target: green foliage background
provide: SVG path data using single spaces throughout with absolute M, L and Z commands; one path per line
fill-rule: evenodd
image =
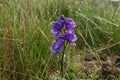
M 70 46 L 73 48 L 69 49 L 68 48 L 68 53 L 73 54 L 71 55 L 79 54 L 83 51 L 87 51 L 89 53 L 93 53 L 90 51 L 103 52 L 108 55 L 119 54 L 120 52 L 120 44 L 119 46 L 120 40 L 120 7 L 112 7 L 111 3 L 107 1 L 104 2 L 104 3 L 99 0 L 0 0 L 0 78 L 3 80 L 34 80 L 39 79 L 50 80 L 51 78 L 52 73 L 57 70 L 57 65 L 56 56 L 50 56 L 50 51 L 49 46 L 51 45 L 54 38 L 52 37 L 51 36 L 51 26 L 52 22 L 58 20 L 61 15 L 63 14 L 67 17 L 73 18 L 77 25 L 75 31 L 78 37 L 77 43 L 77 47 Z

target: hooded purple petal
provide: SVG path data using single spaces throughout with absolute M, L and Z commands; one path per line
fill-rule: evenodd
M 60 25 L 64 27 L 65 22 L 65 18 L 64 15 L 62 15 L 59 20 L 59 22 L 62 24 Z
M 73 45 L 75 45 L 75 41 L 77 40 L 77 37 L 74 32 L 66 32 L 65 35 L 66 40 L 72 44 Z
M 64 43 L 65 39 L 65 35 L 60 35 L 56 40 L 55 38 L 55 42 L 58 43 Z
M 55 39 L 54 43 L 50 48 L 52 51 L 51 55 L 52 54 L 54 53 L 55 54 L 61 51 L 62 50 L 63 52 L 64 48 L 64 45 L 65 37 L 66 36 L 62 35 L 60 36 L 56 39 Z
M 54 43 L 53 46 L 52 44 L 50 48 L 52 52 L 51 54 L 55 53 L 53 54 L 55 54 L 61 51 L 62 50 L 63 52 L 64 48 L 64 44 L 60 43 Z
M 75 29 L 76 23 L 72 20 L 74 19 L 69 18 L 65 18 L 65 23 L 67 31 L 73 31 L 74 27 Z
M 60 20 L 65 20 L 65 18 L 63 14 L 60 18 Z
M 62 28 L 61 23 L 59 22 L 54 22 L 52 26 L 51 33 L 52 31 L 52 36 L 58 36 L 59 35 Z
M 59 20 L 59 21 L 53 23 L 51 31 L 52 32 L 52 36 L 58 36 L 59 35 L 61 31 L 64 26 L 65 22 L 65 17 L 62 15 Z

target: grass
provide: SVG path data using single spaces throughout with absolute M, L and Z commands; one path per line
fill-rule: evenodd
M 63 14 L 67 17 L 73 18 L 76 22 L 77 26 L 75 30 L 78 37 L 77 44 L 76 48 L 71 46 L 70 47 L 66 55 L 71 57 L 71 60 L 69 57 L 68 61 L 72 60 L 72 56 L 80 54 L 85 52 L 90 53 L 99 58 L 97 54 L 101 52 L 108 55 L 109 56 L 115 55 L 119 55 L 120 49 L 120 16 L 120 8 L 119 6 L 116 10 L 112 7 L 110 3 L 106 1 L 103 3 L 99 0 L 94 1 L 82 0 L 84 1 L 76 0 L 77 1 L 72 0 L 66 1 L 68 0 L 60 0 L 62 1 L 56 0 L 0 0 L 0 78 L 3 80 L 36 80 L 52 80 L 56 80 L 57 76 L 55 74 L 58 69 L 57 65 L 56 56 L 50 56 L 50 51 L 49 47 L 52 43 L 53 39 L 51 36 L 51 25 L 53 21 L 58 20 L 59 17 Z M 71 70 L 67 67 L 68 72 L 67 77 L 69 79 L 76 79 L 74 65 Z M 76 64 L 75 68 L 78 65 Z

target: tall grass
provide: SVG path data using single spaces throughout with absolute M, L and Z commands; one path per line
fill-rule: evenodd
M 105 51 L 109 54 L 118 54 L 120 51 L 119 41 L 120 41 L 120 10 L 119 6 L 118 8 L 114 13 L 114 9 L 109 2 L 100 2 L 100 0 L 93 1 L 91 0 L 68 0 L 70 1 L 64 0 L 1 0 L 0 3 L 0 78 L 3 80 L 11 80 L 9 79 L 16 80 L 22 80 L 20 79 L 26 80 L 33 79 L 31 80 L 42 79 L 49 80 L 53 72 L 54 73 L 57 69 L 57 64 L 56 57 L 54 56 L 50 56 L 50 52 L 49 47 L 52 42 L 53 38 L 51 37 L 51 33 L 50 31 L 52 22 L 56 20 L 63 14 L 67 17 L 70 17 L 74 19 L 77 25 L 76 30 L 76 32 L 78 36 L 77 47 L 71 49 L 71 54 L 75 54 L 74 53 L 78 54 L 83 50 L 87 51 L 86 50 L 91 52 L 91 50 L 100 51 Z

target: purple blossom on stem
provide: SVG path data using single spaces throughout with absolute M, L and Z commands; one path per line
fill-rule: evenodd
M 65 18 L 65 23 L 67 31 L 71 32 L 72 31 L 73 31 L 74 27 L 75 29 L 76 23 L 72 20 L 74 19 L 69 18 Z
M 61 51 L 60 50 L 64 51 L 62 50 L 64 50 L 64 45 L 65 37 L 66 36 L 63 35 L 59 36 L 56 40 L 55 38 L 54 42 L 53 46 L 52 44 L 50 48 L 52 51 L 51 55 L 53 55 Z
M 75 28 L 76 24 L 73 20 L 74 19 L 68 18 L 66 18 L 62 15 L 59 20 L 59 21 L 53 23 L 51 31 L 52 32 L 52 36 L 56 36 L 57 37 L 54 41 L 54 42 L 51 46 L 50 48 L 52 52 L 51 51 L 51 55 L 54 55 L 60 52 L 61 50 L 62 52 L 62 56 L 59 55 L 60 58 L 61 56 L 61 62 L 59 63 L 61 64 L 60 67 L 61 65 L 60 69 L 61 67 L 60 71 L 61 69 L 60 73 L 63 79 L 64 70 L 63 66 L 64 67 L 63 63 L 64 65 L 64 57 L 66 45 L 67 43 L 65 42 L 67 42 L 75 46 L 76 46 L 75 41 L 77 40 L 77 36 L 75 34 L 73 29 Z
M 59 22 L 54 22 L 51 30 L 52 34 L 52 36 L 58 36 L 59 35 L 62 28 L 61 23 Z
M 59 36 L 61 31 L 64 26 L 65 26 L 66 30 L 70 32 L 72 32 L 76 25 L 77 24 L 73 21 L 74 20 L 70 18 L 66 18 L 62 15 L 59 20 L 59 21 L 53 23 L 51 31 L 52 32 L 52 36 Z
M 52 36 L 56 36 L 57 37 L 54 41 L 53 46 L 52 44 L 50 48 L 52 52 L 51 54 L 53 55 L 61 51 L 64 51 L 65 44 L 65 40 L 66 41 L 75 46 L 76 46 L 75 41 L 77 40 L 77 36 L 75 34 L 73 29 L 75 28 L 76 24 L 73 20 L 74 19 L 68 18 L 66 18 L 62 15 L 59 20 L 59 21 L 53 23 L 51 31 L 52 32 Z M 62 29 L 65 29 L 63 33 L 61 34 L 60 34 L 62 31 Z M 66 28 L 63 28 L 64 27 Z
M 51 55 L 55 55 L 57 53 L 61 51 L 59 50 L 64 50 L 64 45 L 60 43 L 54 43 L 53 46 L 52 44 L 50 48 L 52 52 L 51 51 Z
M 77 37 L 73 31 L 71 32 L 66 32 L 65 35 L 66 40 L 73 45 L 76 46 L 75 42 L 77 39 Z
M 64 16 L 61 16 L 59 21 L 53 23 L 51 31 L 52 32 L 52 36 L 59 36 L 61 31 L 64 26 Z

